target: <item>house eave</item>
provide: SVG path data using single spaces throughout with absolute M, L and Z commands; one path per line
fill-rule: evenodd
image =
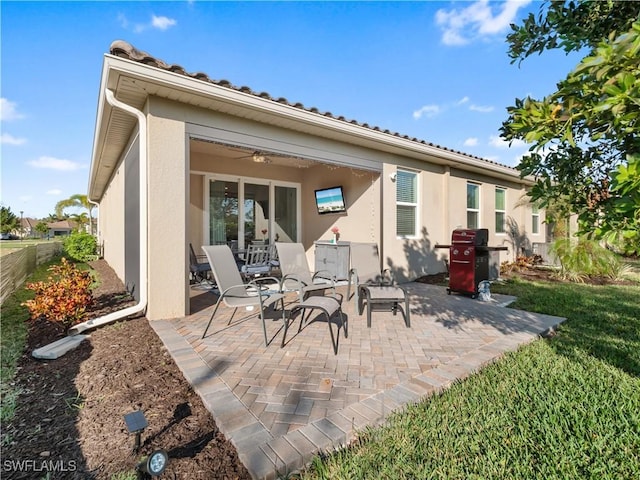
M 156 96 L 215 111 L 317 136 L 368 148 L 403 157 L 434 164 L 448 166 L 472 172 L 487 174 L 504 180 L 530 185 L 535 181 L 531 178 L 521 178 L 518 171 L 512 168 L 404 136 L 383 131 L 339 118 L 242 91 L 113 55 L 107 54 L 104 60 L 98 107 L 88 193 L 91 200 L 99 201 L 103 194 L 107 182 L 135 128 L 135 120 L 111 108 L 104 100 L 104 89 L 109 88 L 114 92 L 116 98 L 139 109 L 144 106 L 149 96 Z

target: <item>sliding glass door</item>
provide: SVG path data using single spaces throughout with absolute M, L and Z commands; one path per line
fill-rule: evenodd
M 238 182 L 219 180 L 213 180 L 209 182 L 209 199 L 208 203 L 209 211 L 209 224 L 208 229 L 209 233 L 208 244 L 212 245 L 238 243 L 239 193 Z
M 246 178 L 226 178 L 222 176 L 208 177 L 205 190 L 207 210 L 205 230 L 209 235 L 205 240 L 209 245 L 226 244 L 235 249 L 243 249 L 253 242 L 262 241 L 267 243 L 276 241 L 297 242 L 300 238 L 300 186 L 295 184 Z
M 268 240 L 269 230 L 269 185 L 264 185 L 249 183 L 244 183 L 244 213 L 243 217 L 244 221 L 244 245 L 248 245 L 257 240 L 264 241 Z

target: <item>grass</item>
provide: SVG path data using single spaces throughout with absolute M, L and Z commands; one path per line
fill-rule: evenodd
M 492 287 L 492 292 L 518 296 L 515 308 L 567 317 L 553 339 L 536 341 L 519 349 L 442 393 L 393 415 L 386 426 L 362 432 L 358 442 L 348 448 L 315 460 L 310 468 L 300 475 L 305 479 L 341 479 L 364 478 L 399 479 L 546 479 L 584 478 L 603 479 L 640 478 L 640 284 L 628 286 L 595 286 L 579 284 L 509 281 L 505 285 Z
M 26 247 L 42 243 L 46 243 L 61 242 L 61 238 L 56 238 L 48 240 L 44 239 L 34 239 L 26 238 L 28 239 L 16 240 L 6 240 L 0 241 L 0 256 L 1 256 Z

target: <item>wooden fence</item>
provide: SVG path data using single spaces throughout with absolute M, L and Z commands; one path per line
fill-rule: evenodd
M 10 253 L 3 255 L 0 259 L 1 264 L 0 275 L 0 303 L 4 302 L 6 298 L 10 295 L 23 284 L 28 276 L 35 270 L 37 266 L 50 260 L 56 256 L 62 254 L 62 243 L 58 242 L 47 242 L 25 247 Z

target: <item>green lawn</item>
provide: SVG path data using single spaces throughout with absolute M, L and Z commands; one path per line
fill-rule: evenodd
M 41 243 L 61 242 L 63 238 L 58 237 L 49 240 L 43 239 L 35 239 L 13 240 L 4 240 L 0 241 L 0 256 L 10 253 L 16 250 Z
M 515 308 L 567 317 L 556 336 L 548 340 L 536 340 L 436 396 L 393 416 L 387 427 L 365 430 L 354 446 L 317 460 L 300 478 L 345 479 L 365 478 L 388 479 L 603 479 L 640 478 L 640 284 L 628 286 L 596 286 L 558 283 L 509 281 L 505 285 L 492 287 L 492 291 L 518 296 Z

